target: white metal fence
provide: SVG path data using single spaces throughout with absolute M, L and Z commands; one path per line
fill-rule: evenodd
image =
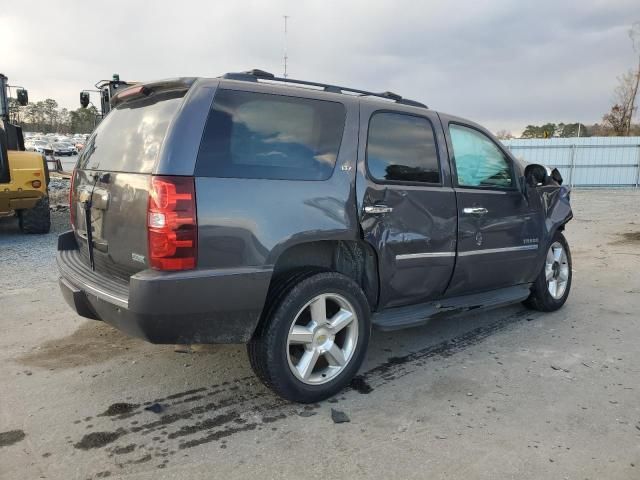
M 524 139 L 504 140 L 503 144 L 517 157 L 532 163 L 537 163 L 557 168 L 561 173 L 567 185 L 582 187 L 638 187 L 640 183 L 640 137 L 586 137 L 578 138 Z

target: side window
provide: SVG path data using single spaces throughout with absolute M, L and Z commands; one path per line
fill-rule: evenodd
M 370 120 L 367 147 L 367 165 L 370 175 L 375 179 L 379 180 L 423 182 L 430 183 L 440 183 L 439 165 L 433 129 L 430 121 L 423 117 L 393 113 L 375 113 Z
M 454 124 L 450 124 L 449 128 L 453 149 L 458 184 L 462 186 L 475 187 L 486 187 L 509 188 L 513 186 L 512 174 L 510 163 L 499 148 L 484 134 L 471 128 Z
M 333 172 L 344 129 L 345 111 L 341 103 L 240 91 L 220 90 L 216 94 L 205 129 L 198 156 L 196 168 L 197 175 L 214 177 L 253 178 L 295 180 L 327 180 Z

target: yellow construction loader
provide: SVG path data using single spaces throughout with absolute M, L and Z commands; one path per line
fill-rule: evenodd
M 17 216 L 20 228 L 25 233 L 48 233 L 50 229 L 50 215 L 48 191 L 49 173 L 46 160 L 43 154 L 36 152 L 26 152 L 24 146 L 24 140 L 21 127 L 10 122 L 8 98 L 8 78 L 0 73 L 0 216 Z M 22 88 L 17 88 L 17 102 L 24 107 L 28 102 L 28 92 Z

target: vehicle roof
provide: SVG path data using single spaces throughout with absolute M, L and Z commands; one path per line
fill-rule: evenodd
M 260 76 L 253 77 L 253 73 L 272 75 L 258 70 L 246 72 L 226 74 L 221 77 L 190 77 L 172 78 L 149 82 L 141 82 L 142 85 L 167 87 L 173 85 L 188 88 L 193 85 L 197 84 L 201 86 L 218 86 L 228 89 L 302 97 L 344 103 L 345 105 L 370 104 L 385 110 L 394 110 L 421 115 L 426 111 L 434 113 L 449 121 L 460 122 L 474 127 L 493 136 L 487 129 L 472 121 L 461 117 L 430 109 L 416 101 L 407 99 L 398 95 L 399 100 L 395 101 L 395 97 L 383 98 L 384 94 L 396 95 L 390 92 L 375 93 L 349 87 L 341 87 L 315 82 L 278 78 L 267 78 Z
M 385 108 L 404 110 L 408 109 L 415 112 L 427 110 L 433 111 L 424 106 L 421 107 L 399 103 L 391 99 L 387 99 L 372 95 L 367 95 L 345 92 L 341 93 L 337 93 L 308 85 L 302 85 L 294 83 L 288 83 L 267 80 L 251 81 L 221 78 L 208 78 L 200 80 L 218 81 L 222 88 L 234 89 L 259 92 L 297 96 L 344 103 L 354 103 L 358 102 L 367 104 L 370 103 L 381 106 Z
M 222 88 L 297 96 L 345 103 L 358 102 L 362 104 L 370 104 L 385 110 L 395 110 L 418 115 L 423 114 L 427 111 L 434 113 L 449 121 L 462 123 L 476 128 L 493 136 L 485 127 L 465 118 L 431 109 L 425 106 L 421 107 L 399 103 L 392 100 L 379 97 L 346 93 L 336 93 L 293 83 L 262 81 L 247 81 L 219 78 L 204 78 L 200 80 L 211 82 L 218 82 Z

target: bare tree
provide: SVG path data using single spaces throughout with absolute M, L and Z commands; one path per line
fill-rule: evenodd
M 629 36 L 631 40 L 634 52 L 638 54 L 638 65 L 637 69 L 631 69 L 627 72 L 618 78 L 618 85 L 614 91 L 613 100 L 614 104 L 609 112 L 603 116 L 603 120 L 604 124 L 612 129 L 616 135 L 629 135 L 631 130 L 632 120 L 637 107 L 635 102 L 640 81 L 640 22 L 635 22 L 629 31 Z
M 627 123 L 627 135 L 629 135 L 633 116 L 636 108 L 635 106 L 635 102 L 640 82 L 640 22 L 634 22 L 628 33 L 631 41 L 633 50 L 638 56 L 638 66 L 635 75 L 635 83 L 632 87 L 631 91 L 630 100 L 629 117 Z
M 616 135 L 621 136 L 628 135 L 635 107 L 635 95 L 637 91 L 637 73 L 629 69 L 629 71 L 618 77 L 618 85 L 614 91 L 613 99 L 614 104 L 609 112 L 603 116 L 604 123 L 612 129 Z
M 496 132 L 496 137 L 501 140 L 506 140 L 514 138 L 511 132 L 507 130 L 503 129 Z

